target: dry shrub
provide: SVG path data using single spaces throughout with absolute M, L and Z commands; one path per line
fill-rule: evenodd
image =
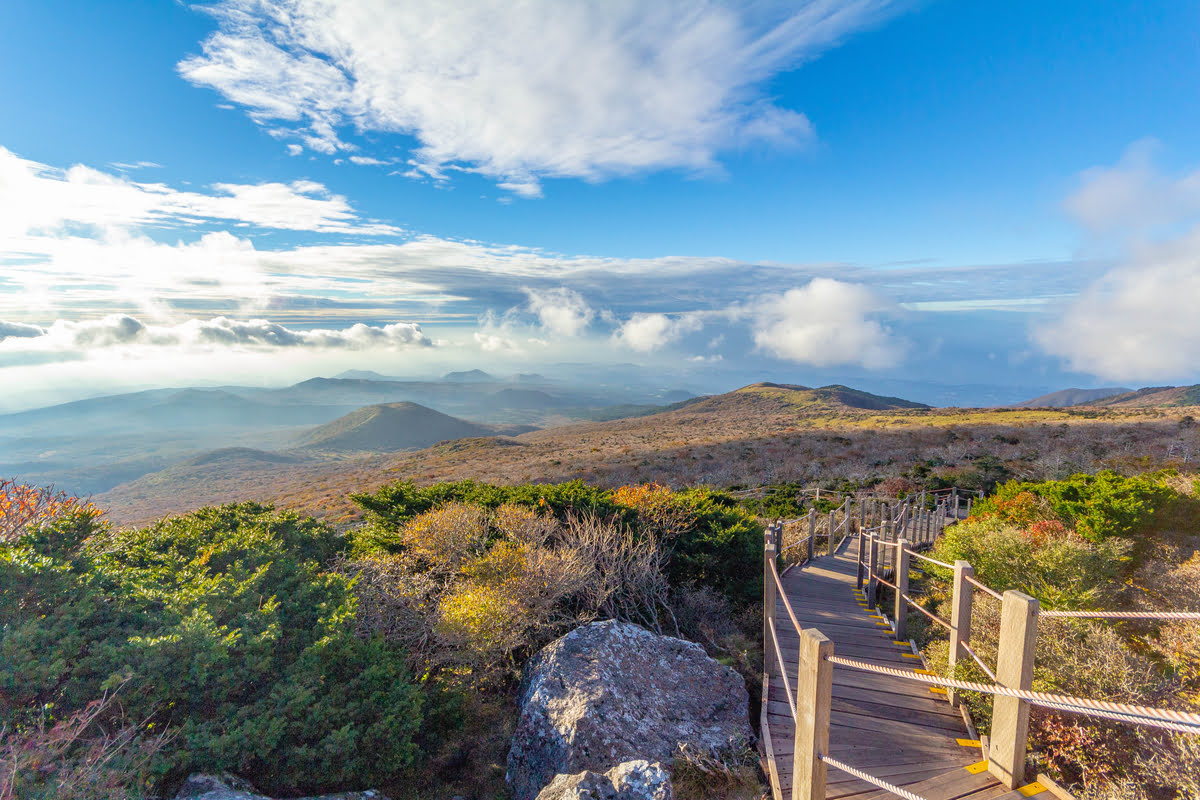
M 514 504 L 504 504 L 492 511 L 492 524 L 502 537 L 537 547 L 544 546 L 555 533 L 558 527 L 557 521 L 553 516 L 543 515 L 530 507 Z
M 693 528 L 696 523 L 696 514 L 687 504 L 681 501 L 670 488 L 657 483 L 647 483 L 639 485 L 624 486 L 614 490 L 612 496 L 614 502 L 637 511 L 642 527 L 654 530 L 663 541 L 668 542 Z
M 137 798 L 145 796 L 145 790 L 151 779 L 148 771 L 151 760 L 174 736 L 164 728 L 155 733 L 148 733 L 147 722 L 138 725 L 127 723 L 119 713 L 114 715 L 116 696 L 127 680 L 115 689 L 47 728 L 44 723 L 31 730 L 11 733 L 0 726 L 0 800 L 51 798 L 58 800 L 88 800 L 99 797 Z
M 408 654 L 410 665 L 415 670 L 432 657 L 434 644 L 434 622 L 438 597 L 444 584 L 431 573 L 414 568 L 413 560 L 406 555 L 381 554 L 345 562 L 339 565 L 339 571 L 357 577 L 354 587 L 358 601 L 355 610 L 356 632 L 365 638 L 377 635 L 402 646 Z
M 1168 736 L 1144 736 L 1142 751 L 1138 758 L 1138 766 L 1147 780 L 1165 789 L 1173 789 L 1179 798 L 1190 800 L 1200 800 L 1200 737 L 1184 734 L 1172 734 Z
M 670 618 L 670 630 L 678 636 L 679 630 L 670 608 L 670 586 L 666 576 L 668 554 L 657 536 L 647 531 L 636 534 L 626 526 L 588 514 L 569 514 L 559 537 L 556 550 L 567 562 L 594 570 L 583 583 L 577 597 L 583 609 L 600 617 L 638 623 L 657 633 L 666 633 L 664 614 Z
M 440 507 L 418 515 L 409 521 L 400 531 L 401 541 L 407 553 L 426 564 L 431 569 L 441 572 L 455 570 L 467 556 L 479 550 L 487 539 L 488 533 L 487 516 L 480 507 L 458 502 L 450 502 Z
M 685 638 L 702 644 L 710 651 L 727 651 L 730 638 L 739 633 L 732 606 L 727 599 L 707 586 L 687 585 L 675 590 L 672 599 L 672 607 L 680 634 Z
M 678 800 L 767 800 L 770 796 L 769 789 L 765 786 L 757 755 L 753 748 L 732 741 L 729 746 L 719 751 L 707 752 L 686 743 L 680 743 L 674 755 L 671 771 L 672 787 Z

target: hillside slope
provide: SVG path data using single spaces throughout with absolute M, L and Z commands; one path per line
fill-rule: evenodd
M 364 407 L 333 421 L 320 426 L 296 439 L 297 446 L 317 450 L 388 452 L 429 446 L 440 441 L 493 435 L 496 429 L 464 421 L 412 402 L 399 402 Z
M 1114 408 L 1139 408 L 1195 406 L 1200 405 L 1200 384 L 1188 386 L 1147 387 L 1138 390 L 1106 398 L 1092 405 Z
M 1059 408 L 1090 404 L 1118 395 L 1130 393 L 1132 390 L 1126 387 L 1107 387 L 1095 389 L 1084 389 L 1072 388 L 1054 392 L 1014 404 L 1013 407 L 1022 408 Z

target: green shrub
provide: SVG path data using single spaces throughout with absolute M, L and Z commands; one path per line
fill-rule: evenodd
M 1116 536 L 1129 536 L 1148 523 L 1156 513 L 1177 494 L 1152 475 L 1125 477 L 1111 471 L 1103 471 L 1094 475 L 1076 474 L 1063 481 L 1025 482 L 1011 481 L 999 487 L 994 496 L 982 500 L 972 509 L 975 515 L 995 514 L 1010 521 L 1021 522 L 1007 517 L 1005 508 L 1023 493 L 1029 493 L 1046 501 L 1051 511 L 1064 523 L 1089 540 L 1097 541 Z
M 948 527 L 935 546 L 934 557 L 951 563 L 960 559 L 971 563 L 979 580 L 997 591 L 1016 589 L 1037 598 L 1048 608 L 1071 609 L 1095 607 L 1113 587 L 1113 582 L 1128 561 L 1129 544 L 1118 540 L 1092 542 L 1068 535 L 1039 541 L 1026 532 L 995 517 L 971 520 Z M 932 568 L 938 573 L 947 573 L 939 568 Z M 949 579 L 949 574 L 939 574 L 944 579 Z
M 404 652 L 376 640 L 355 637 L 350 621 L 356 607 L 350 579 L 329 569 L 346 547 L 344 538 L 318 522 L 250 503 L 203 509 L 129 533 L 114 531 L 89 518 L 71 517 L 37 530 L 0 549 L 0 720 L 17 729 L 34 725 L 33 710 L 47 709 L 52 718 L 72 713 L 116 683 L 125 682 L 121 703 L 126 717 L 173 728 L 176 737 L 156 755 L 152 771 L 168 783 L 193 770 L 233 771 L 272 792 L 310 792 L 344 787 L 348 783 L 378 783 L 398 775 L 417 756 L 412 740 L 421 720 L 421 696 L 404 665 Z

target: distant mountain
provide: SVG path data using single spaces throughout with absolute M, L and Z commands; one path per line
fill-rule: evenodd
M 662 400 L 667 403 L 676 403 L 685 401 L 694 398 L 694 394 L 685 390 L 670 390 L 662 393 Z
M 493 376 L 479 369 L 474 369 L 467 371 L 450 372 L 443 376 L 442 380 L 447 382 L 464 383 L 495 382 L 497 379 Z
M 543 375 L 535 373 L 519 373 L 511 378 L 513 383 L 526 383 L 541 384 L 550 383 L 551 381 Z
M 1187 386 L 1148 387 L 1105 398 L 1092 404 L 1098 406 L 1118 408 L 1173 407 L 1200 405 L 1200 384 Z
M 734 395 L 759 396 L 776 400 L 797 408 L 828 407 L 836 409 L 849 409 L 879 411 L 909 409 L 927 409 L 931 406 L 896 397 L 882 396 L 840 385 L 832 385 L 818 388 L 765 382 L 750 385 L 731 393 L 710 398 L 716 400 Z
M 404 381 L 404 378 L 392 376 L 387 376 L 371 370 L 363 370 L 353 369 L 342 372 L 332 377 L 336 379 L 363 380 L 374 381 Z
M 173 467 L 182 468 L 201 467 L 222 464 L 229 464 L 247 462 L 252 462 L 268 464 L 289 464 L 303 462 L 303 458 L 289 454 L 270 452 L 252 448 L 240 447 L 229 447 L 206 452 L 178 463 Z
M 1058 408 L 1089 404 L 1117 395 L 1129 393 L 1134 390 L 1124 387 L 1107 387 L 1095 389 L 1082 389 L 1072 388 L 1050 393 L 1028 400 L 1013 404 L 1013 407 L 1028 408 Z
M 446 440 L 495 435 L 495 429 L 461 420 L 412 402 L 398 402 L 364 407 L 334 421 L 318 427 L 298 439 L 297 446 L 315 450 L 384 452 L 425 447 Z
M 508 388 L 490 394 L 489 398 L 498 408 L 519 409 L 549 409 L 561 407 L 566 404 L 560 399 L 544 391 L 529 389 L 516 389 Z

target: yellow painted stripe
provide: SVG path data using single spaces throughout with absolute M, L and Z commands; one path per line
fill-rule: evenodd
M 972 774 L 977 774 L 987 770 L 989 761 L 985 760 L 964 767 L 966 771 Z
M 946 694 L 947 692 L 946 688 L 936 687 L 932 687 L 928 690 L 932 693 L 942 694 Z
M 916 673 L 924 675 L 934 675 L 937 673 L 927 669 L 920 668 L 912 670 Z
M 905 641 L 897 640 L 893 640 L 893 643 L 904 647 L 909 647 L 909 642 Z
M 886 622 L 876 622 L 875 624 L 878 626 L 889 627 L 890 629 L 890 625 Z
M 962 746 L 975 747 L 981 747 L 982 745 L 981 741 L 975 739 L 957 738 L 956 743 Z
M 911 653 L 902 653 L 901 656 L 907 658 L 916 659 L 920 659 L 920 655 Z
M 1030 797 L 1045 791 L 1047 791 L 1047 788 L 1036 782 L 1018 788 L 1017 791 L 1025 797 Z
M 880 619 L 886 619 L 886 617 L 882 615 L 871 615 L 870 614 L 871 618 Z

